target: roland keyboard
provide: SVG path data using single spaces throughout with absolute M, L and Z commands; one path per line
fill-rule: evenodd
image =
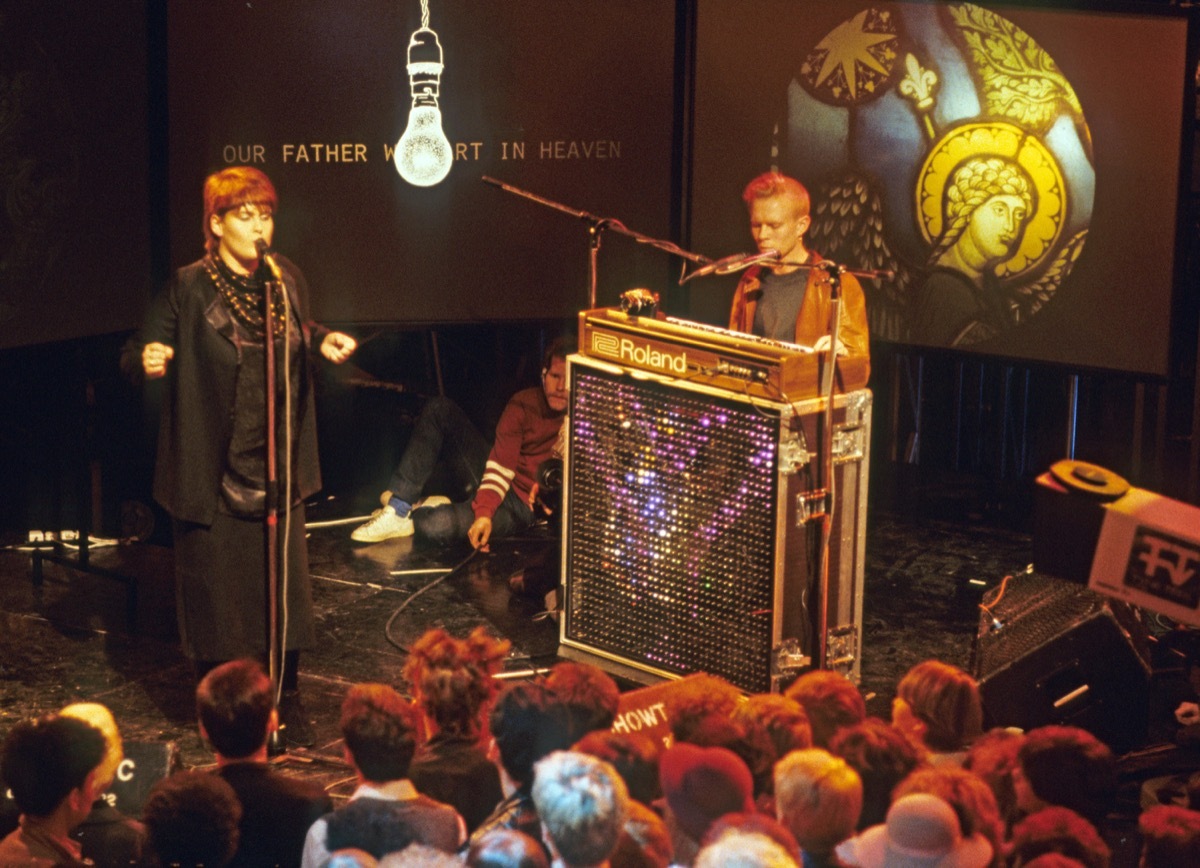
M 579 316 L 579 352 L 583 355 L 620 366 L 699 383 L 771 400 L 793 402 L 818 396 L 825 353 L 817 353 L 801 345 L 783 342 L 680 319 L 633 316 L 612 307 L 581 312 Z M 838 359 L 835 392 L 850 392 L 866 386 L 866 358 L 844 357 Z

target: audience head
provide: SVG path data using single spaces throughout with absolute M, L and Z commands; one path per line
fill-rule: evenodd
M 378 862 L 372 854 L 357 848 L 344 848 L 332 852 L 324 868 L 376 868 Z
M 927 660 L 911 668 L 898 683 L 896 696 L 893 703 L 892 722 L 903 732 L 919 744 L 939 753 L 951 753 L 965 750 L 982 732 L 983 711 L 978 683 L 967 673 L 957 667 L 935 660 Z
M 658 767 L 660 750 L 656 742 L 645 736 L 634 733 L 619 733 L 606 730 L 590 732 L 578 741 L 572 749 L 595 757 L 612 765 L 625 782 L 630 798 L 647 805 L 652 803 L 661 796 Z
M 801 848 L 792 833 L 780 822 L 764 814 L 738 812 L 723 815 L 711 825 L 702 842 L 702 847 L 708 847 L 732 832 L 760 835 L 767 837 L 783 848 L 790 858 L 799 865 L 802 860 Z
M 976 775 L 956 766 L 943 765 L 918 769 L 898 785 L 893 792 L 893 800 L 913 793 L 933 794 L 946 801 L 955 810 L 963 836 L 968 838 L 978 833 L 988 840 L 996 854 L 1000 852 L 1006 835 L 1006 827 L 1001 817 L 992 791 L 983 780 Z
M 1018 751 L 1024 739 L 1024 733 L 1013 729 L 996 728 L 986 732 L 971 745 L 963 765 L 965 769 L 974 773 L 985 781 L 994 794 L 1001 817 L 1007 826 L 1011 826 L 1018 815 L 1013 779 L 1014 771 L 1018 764 Z
M 1071 809 L 1055 806 L 1045 808 L 1026 817 L 1014 826 L 1008 845 L 1009 865 L 1026 865 L 1036 857 L 1051 852 L 1056 852 L 1077 860 L 1089 868 L 1109 868 L 1110 850 L 1091 823 Z
M 714 727 L 721 724 L 734 731 L 730 722 L 734 710 L 742 701 L 742 693 L 725 679 L 710 674 L 696 674 L 680 681 L 665 700 L 665 713 L 669 723 L 674 741 L 696 743 L 698 735 L 707 745 L 726 737 L 714 733 Z M 736 734 L 728 737 L 736 738 Z
M 666 868 L 672 863 L 673 851 L 671 837 L 663 818 L 648 806 L 631 798 L 626 805 L 626 821 L 623 831 L 610 858 L 611 863 L 622 868 Z
M 512 645 L 509 641 L 492 638 L 482 626 L 474 630 L 467 639 L 457 639 L 441 628 L 430 629 L 416 641 L 410 650 L 403 672 L 418 708 L 438 731 L 453 735 L 472 737 L 478 736 L 482 728 L 482 716 L 496 693 L 494 675 Z
M 863 803 L 863 788 L 858 773 L 841 759 L 818 747 L 789 753 L 775 765 L 775 790 L 776 814 L 781 823 L 792 833 L 802 850 L 817 857 L 826 857 L 840 843 L 854 834 Z
M 778 694 L 753 694 L 734 708 L 733 719 L 746 727 L 757 727 L 764 731 L 770 741 L 776 760 L 794 750 L 800 750 L 812 747 L 812 727 L 804 707 L 794 699 Z
M 466 856 L 466 865 L 470 868 L 549 868 L 549 863 L 542 845 L 527 834 L 514 829 L 497 828 L 486 833 L 473 842 Z
M 669 813 L 678 830 L 694 842 L 700 842 L 711 824 L 722 815 L 733 812 L 750 812 L 754 810 L 752 777 L 744 761 L 730 750 L 718 747 L 701 747 L 686 743 L 678 743 L 664 752 L 660 760 L 660 781 Z
M 124 759 L 123 744 L 116 722 L 110 710 L 100 703 L 83 702 L 68 705 L 58 713 L 63 716 L 77 719 L 92 726 L 102 734 L 105 744 L 104 757 L 96 768 L 96 791 L 101 794 L 112 784 L 120 765 Z
M 147 839 L 151 853 L 161 866 L 203 866 L 210 868 L 227 865 L 237 850 L 242 809 L 236 794 L 228 783 L 218 775 L 192 770 L 178 772 L 158 782 L 151 790 L 144 805 L 142 818 L 147 830 Z
M 215 667 L 202 678 L 196 690 L 197 715 L 204 735 L 215 752 L 222 757 L 235 760 L 250 757 L 264 747 L 275 720 L 275 713 L 272 683 L 260 663 L 252 659 L 238 659 Z
M 862 722 L 866 716 L 865 702 L 857 687 L 842 674 L 831 670 L 817 669 L 804 673 L 786 690 L 785 695 L 799 703 L 805 710 L 812 728 L 812 746 L 827 748 L 838 729 Z
M 386 854 L 377 861 L 378 868 L 461 868 L 463 862 L 455 855 L 419 842 L 413 842 L 401 850 Z
M 584 663 L 567 661 L 556 664 L 551 670 L 545 682 L 565 711 L 572 739 L 577 740 L 590 732 L 608 730 L 616 718 L 620 696 L 618 687 L 611 677 L 596 666 Z
M 953 808 L 943 800 L 931 794 L 915 793 L 898 798 L 889 809 L 885 824 L 872 827 L 856 837 L 845 842 L 837 848 L 837 854 L 847 865 L 874 868 L 893 866 L 941 868 L 984 868 L 992 863 L 994 853 L 991 845 L 982 835 L 964 836 Z
M 101 793 L 99 768 L 106 758 L 106 744 L 104 736 L 97 728 L 77 718 L 58 715 L 47 715 L 36 719 L 19 722 L 6 737 L 0 759 L 0 772 L 22 814 L 35 818 L 47 818 L 62 807 L 68 811 L 68 823 L 73 826 L 85 820 L 96 797 Z
M 1173 866 L 1200 865 L 1200 812 L 1173 805 L 1155 805 L 1145 810 L 1139 818 L 1138 826 L 1143 843 L 1141 868 L 1169 868 Z
M 605 862 L 615 847 L 625 821 L 627 796 L 624 783 L 614 769 L 606 763 L 588 755 L 571 751 L 554 751 L 537 762 L 531 794 L 549 846 L 567 866 L 592 866 Z
M 863 789 L 863 806 L 857 825 L 858 831 L 883 823 L 892 800 L 892 793 L 897 784 L 923 764 L 921 751 L 894 726 L 878 718 L 869 717 L 860 723 L 840 730 L 831 742 L 830 752 L 841 757 L 859 774 Z
M 388 685 L 367 683 L 351 686 L 342 704 L 339 724 L 350 760 L 364 780 L 377 783 L 387 782 L 406 778 L 416 747 L 417 715 L 413 706 Z
M 1013 774 L 1013 783 L 1019 809 L 1027 814 L 1051 805 L 1069 808 L 1083 816 L 1095 826 L 1102 822 L 1113 799 L 1116 787 L 1116 764 L 1111 750 L 1085 729 L 1067 726 L 1045 726 L 1032 730 L 1026 734 L 1018 751 L 1018 765 Z
M 693 864 L 697 868 L 795 868 L 798 864 L 785 848 L 765 834 L 729 829 L 717 840 L 701 849 Z
M 511 684 L 501 690 L 491 711 L 489 726 L 499 754 L 501 768 L 518 791 L 528 792 L 532 784 L 534 763 L 555 750 L 566 750 L 572 744 L 564 712 L 551 691 L 544 684 L 530 681 Z

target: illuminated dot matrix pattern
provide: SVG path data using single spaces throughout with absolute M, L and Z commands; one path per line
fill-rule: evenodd
M 654 383 L 576 367 L 571 416 L 569 475 L 567 637 L 680 675 L 701 670 L 722 676 L 746 690 L 767 690 L 769 682 L 779 419 L 756 408 Z

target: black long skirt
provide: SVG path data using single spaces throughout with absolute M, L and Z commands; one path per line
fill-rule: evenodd
M 219 511 L 212 526 L 174 521 L 174 541 L 177 619 L 184 653 L 193 660 L 214 661 L 266 656 L 268 643 L 265 536 L 263 519 L 245 519 Z M 315 630 L 307 555 L 304 504 L 292 507 L 287 549 L 287 576 L 280 567 L 278 598 L 286 601 L 277 620 L 284 650 L 300 650 L 314 646 Z M 279 532 L 282 537 L 285 520 L 280 519 Z

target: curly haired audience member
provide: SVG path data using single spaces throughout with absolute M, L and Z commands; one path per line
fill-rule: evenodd
M 494 677 L 512 643 L 495 639 L 479 626 L 464 641 L 451 636 L 441 628 L 429 630 L 412 647 L 403 672 L 430 737 L 418 748 L 407 775 L 419 792 L 454 807 L 462 816 L 470 833 L 480 825 L 503 798 L 498 769 L 489 759 L 482 743 L 485 729 L 483 716 L 495 698 L 496 690 Z

